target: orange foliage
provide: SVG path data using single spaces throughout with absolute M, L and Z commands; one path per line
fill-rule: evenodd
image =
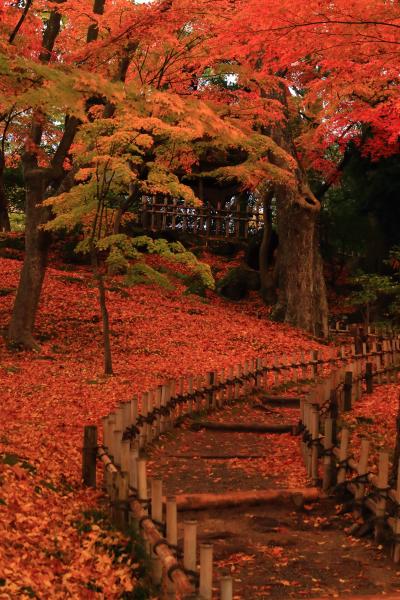
M 38 318 L 38 329 L 42 344 L 41 354 L 23 352 L 17 354 L 7 351 L 3 341 L 0 350 L 0 374 L 2 387 L 0 452 L 17 455 L 36 469 L 33 474 L 19 462 L 14 466 L 1 465 L 3 484 L 0 496 L 6 503 L 0 502 L 1 524 L 0 560 L 9 591 L 29 586 L 42 598 L 91 597 L 85 586 L 93 580 L 109 590 L 107 598 L 114 598 L 125 585 L 129 565 L 111 569 L 107 550 L 101 555 L 93 543 L 105 534 L 102 528 L 80 536 L 75 524 L 83 510 L 95 507 L 96 495 L 80 490 L 80 473 L 82 430 L 85 424 L 96 423 L 118 403 L 171 378 L 226 367 L 259 355 L 312 349 L 317 346 L 289 327 L 272 323 L 249 314 L 250 305 L 233 304 L 217 298 L 207 301 L 191 296 L 182 297 L 183 286 L 177 285 L 176 291 L 160 291 L 157 287 L 141 285 L 126 291 L 129 297 L 122 296 L 119 291 L 108 291 L 116 377 L 106 378 L 102 375 L 102 358 L 99 352 L 101 333 L 98 323 L 96 292 L 91 286 L 91 274 L 83 268 L 72 273 L 49 268 Z M 2 286 L 15 289 L 20 265 L 18 261 L 1 259 Z M 8 322 L 13 294 L 0 297 L 0 327 Z

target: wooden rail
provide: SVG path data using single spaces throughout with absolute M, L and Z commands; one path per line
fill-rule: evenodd
M 349 492 L 353 495 L 352 510 L 357 520 L 368 515 L 363 525 L 355 524 L 353 533 L 372 531 L 377 542 L 391 541 L 393 561 L 400 562 L 400 462 L 397 469 L 396 487 L 392 488 L 389 484 L 389 452 L 380 450 L 378 457 L 378 465 L 369 466 L 369 440 L 362 438 L 359 460 L 355 460 L 352 453 L 350 432 L 345 426 L 340 429 L 338 421 L 341 412 L 350 410 L 353 404 L 358 401 L 362 393 L 362 382 L 365 381 L 367 391 L 371 394 L 375 383 L 393 383 L 397 381 L 397 375 L 400 368 L 400 352 L 399 339 L 383 340 L 382 348 L 378 350 L 376 342 L 372 344 L 371 351 L 355 357 L 352 361 L 332 372 L 312 390 L 307 398 L 303 400 L 301 408 L 301 417 L 303 428 L 302 451 L 308 475 L 315 486 L 321 483 L 325 492 L 332 490 Z
M 176 498 L 165 499 L 165 520 L 160 481 L 152 481 L 150 499 L 146 477 L 146 461 L 142 458 L 145 448 L 162 434 L 169 431 L 181 420 L 196 413 L 209 412 L 246 397 L 255 389 L 279 388 L 293 382 L 315 380 L 310 394 L 300 402 L 302 438 L 301 447 L 309 476 L 315 486 L 322 480 L 325 491 L 331 488 L 334 479 L 353 490 L 358 502 L 371 485 L 380 490 L 388 485 L 384 475 L 388 459 L 382 457 L 378 476 L 368 476 L 367 480 L 347 481 L 350 470 L 362 475 L 366 460 L 365 456 L 357 463 L 349 456 L 346 429 L 338 435 L 337 420 L 340 411 L 350 410 L 354 402 L 360 397 L 362 382 L 365 378 L 381 383 L 384 377 L 393 382 L 400 364 L 400 338 L 361 343 L 361 352 L 357 353 L 354 344 L 324 350 L 324 354 L 314 351 L 307 356 L 303 353 L 288 357 L 261 357 L 230 368 L 168 382 L 142 394 L 141 398 L 134 398 L 117 406 L 116 410 L 103 418 L 103 445 L 97 453 L 105 468 L 104 483 L 116 511 L 115 520 L 123 525 L 129 517 L 139 524 L 148 545 L 148 551 L 154 566 L 153 578 L 156 583 L 160 583 L 163 572 L 166 578 L 167 598 L 190 597 L 208 600 L 212 597 L 212 547 L 201 548 L 200 571 L 192 557 L 196 555 L 193 527 L 185 524 L 185 534 L 193 541 L 184 540 L 185 554 L 183 567 L 177 560 L 173 550 L 177 543 Z M 93 427 L 85 429 L 83 476 L 85 485 L 95 486 L 95 457 L 94 448 L 97 443 Z M 387 499 L 367 497 L 364 502 L 366 506 L 400 532 L 400 519 L 386 514 Z M 226 600 L 233 599 L 232 582 L 221 578 L 221 596 Z M 392 501 L 398 501 L 400 490 L 389 490 L 387 496 Z M 396 540 L 395 560 L 400 558 L 400 542 Z M 199 575 L 199 585 L 191 592 L 190 587 L 197 580 Z M 161 531 L 166 526 L 166 539 Z
M 252 233 L 263 227 L 263 214 L 257 209 L 247 207 L 243 210 L 239 207 L 223 208 L 220 201 L 215 209 L 211 205 L 191 206 L 179 201 L 165 199 L 161 202 L 155 198 L 144 197 L 140 209 L 140 223 L 146 229 L 153 231 L 160 231 L 173 230 L 194 235 L 222 239 L 246 239 Z

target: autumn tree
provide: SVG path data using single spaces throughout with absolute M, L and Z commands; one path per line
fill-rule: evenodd
M 355 0 L 350 6 L 340 1 L 322 10 L 318 2 L 309 4 L 269 1 L 234 2 L 219 0 L 210 5 L 204 0 L 174 3 L 162 1 L 138 6 L 122 0 L 110 4 L 97 0 L 84 11 L 81 2 L 58 2 L 37 8 L 28 1 L 23 8 L 1 5 L 6 18 L 2 22 L 2 89 L 1 112 L 8 124 L 2 136 L 10 135 L 15 149 L 19 145 L 27 192 L 26 256 L 9 331 L 10 340 L 30 347 L 34 346 L 33 325 L 43 280 L 49 236 L 41 226 L 49 219 L 49 209 L 42 204 L 44 198 L 70 190 L 77 170 L 72 149 L 81 125 L 97 118 L 117 119 L 130 85 L 143 97 L 156 91 L 165 105 L 175 102 L 174 97 L 189 97 L 207 104 L 212 114 L 218 114 L 221 138 L 228 123 L 254 140 L 253 134 L 264 136 L 265 142 L 241 156 L 240 141 L 235 151 L 224 152 L 223 162 L 209 160 L 208 140 L 203 138 L 197 166 L 193 165 L 193 141 L 187 144 L 186 156 L 168 149 L 172 172 L 180 179 L 186 176 L 188 163 L 200 182 L 202 167 L 208 163 L 206 174 L 241 189 L 257 189 L 265 204 L 267 215 L 269 202 L 276 202 L 279 239 L 277 317 L 322 336 L 327 332 L 327 304 L 319 242 L 318 224 L 322 192 L 335 181 L 350 140 L 357 142 L 364 123 L 374 132 L 363 141 L 364 150 L 375 155 L 396 150 L 396 107 L 397 55 L 389 50 L 397 41 L 397 6 Z M 321 191 L 313 194 L 308 178 L 310 169 L 321 174 Z M 128 203 L 120 206 L 115 228 L 130 202 L 128 193 Z M 221 81 L 235 81 L 235 86 L 221 86 Z M 334 144 L 340 151 L 328 154 Z M 264 160 L 269 169 L 259 168 Z M 16 110 L 20 116 L 10 120 Z M 133 112 L 146 118 L 151 115 Z

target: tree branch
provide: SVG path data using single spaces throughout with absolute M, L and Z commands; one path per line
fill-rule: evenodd
M 9 38 L 9 42 L 11 45 L 14 41 L 17 35 L 25 20 L 31 6 L 33 0 L 27 0 L 23 11 L 14 29 L 10 35 Z

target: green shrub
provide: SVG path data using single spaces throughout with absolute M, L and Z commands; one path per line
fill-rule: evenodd
M 157 271 L 143 262 L 139 262 L 129 267 L 123 283 L 128 287 L 131 287 L 140 284 L 154 284 L 166 289 L 171 290 L 175 288 L 167 276 Z

